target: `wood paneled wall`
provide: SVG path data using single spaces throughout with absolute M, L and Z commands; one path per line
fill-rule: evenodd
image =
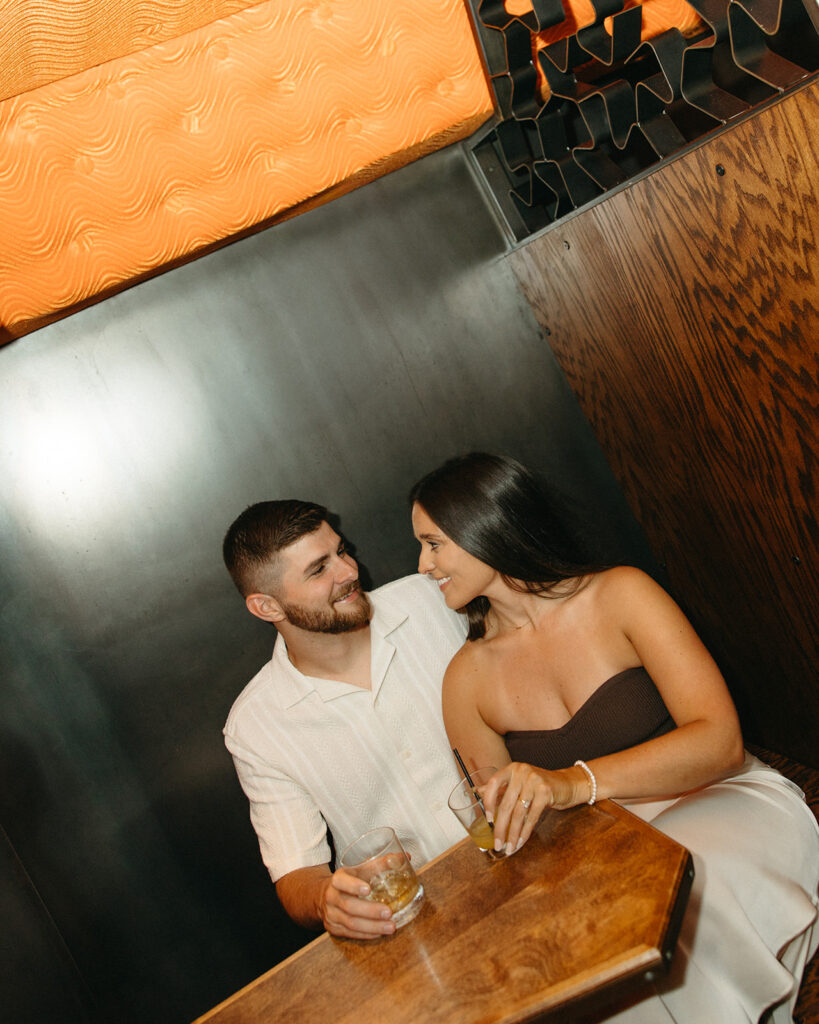
M 666 565 L 671 588 L 718 659 L 739 706 L 747 738 L 769 748 L 819 766 L 819 697 L 817 693 L 817 639 L 819 635 L 817 409 L 819 405 L 819 178 L 819 85 L 815 81 L 598 205 L 548 230 L 509 256 L 521 284 L 658 558 Z

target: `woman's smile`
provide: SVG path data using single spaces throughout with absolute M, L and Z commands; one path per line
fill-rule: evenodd
M 416 503 L 412 510 L 412 522 L 415 535 L 421 546 L 418 568 L 419 573 L 430 576 L 434 580 L 445 597 L 446 604 L 452 608 L 462 608 L 470 601 L 483 593 L 496 575 L 495 571 L 466 551 L 449 538 L 434 522 L 422 507 Z

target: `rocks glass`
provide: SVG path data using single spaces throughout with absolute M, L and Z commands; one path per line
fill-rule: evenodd
M 340 861 L 341 867 L 347 872 L 365 881 L 370 887 L 370 893 L 367 899 L 384 903 L 391 908 L 393 921 L 398 929 L 413 920 L 420 910 L 424 897 L 424 889 L 417 877 L 407 855 L 393 829 L 389 827 L 381 827 L 366 832 L 343 851 Z

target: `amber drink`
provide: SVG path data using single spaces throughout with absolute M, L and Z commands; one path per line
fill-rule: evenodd
M 392 919 L 398 929 L 409 922 L 419 913 L 424 897 L 424 890 L 398 838 L 392 828 L 383 827 L 368 831 L 345 849 L 341 857 L 341 866 L 348 872 L 360 878 L 370 886 L 370 894 L 365 898 L 386 904 L 392 910 Z
M 448 805 L 461 823 L 474 843 L 492 860 L 504 859 L 506 855 L 505 850 L 498 851 L 494 850 L 494 825 L 487 819 L 480 794 L 480 790 L 497 770 L 493 767 L 483 767 L 469 773 L 474 786 L 464 779 L 453 789 L 448 800 Z

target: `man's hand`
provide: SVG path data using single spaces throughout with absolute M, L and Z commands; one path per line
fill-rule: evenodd
M 385 904 L 363 898 L 370 893 L 369 886 L 360 879 L 339 869 L 327 879 L 320 902 L 320 913 L 326 931 L 337 936 L 356 939 L 372 939 L 395 932 L 395 925 L 391 920 L 392 912 Z
M 393 933 L 395 929 L 391 912 L 385 904 L 361 898 L 369 893 L 369 887 L 359 879 L 341 869 L 332 874 L 328 864 L 297 869 L 281 877 L 276 884 L 277 893 L 284 909 L 293 920 L 304 927 L 322 928 L 335 936 L 358 939 L 372 939 Z

